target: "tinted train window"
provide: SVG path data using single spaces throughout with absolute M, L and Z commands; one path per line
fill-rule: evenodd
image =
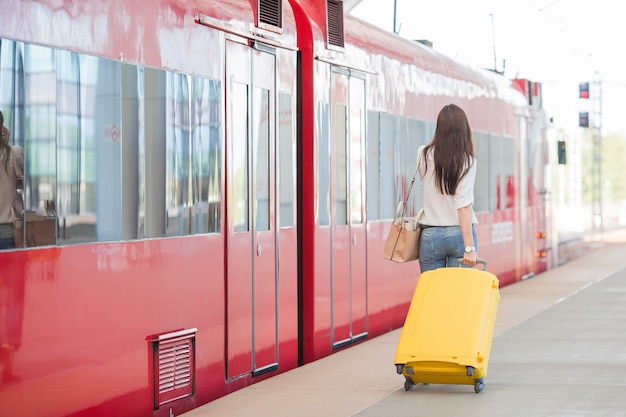
M 490 178 L 492 175 L 490 172 L 490 168 L 492 164 L 490 160 L 490 144 L 489 135 L 482 132 L 473 131 L 473 137 L 477 162 L 477 169 L 474 190 L 474 203 L 473 207 L 475 212 L 489 211 L 490 193 Z
M 248 114 L 243 110 L 232 115 L 233 119 L 231 137 L 233 149 L 232 161 L 233 165 L 231 169 L 234 174 L 232 187 L 233 193 L 233 217 L 234 231 L 239 232 L 250 231 L 249 222 L 249 195 L 248 180 L 249 176 L 248 151 Z M 233 82 L 233 89 L 230 98 L 233 102 L 233 108 L 248 109 L 248 86 L 244 84 Z
M 292 95 L 288 93 L 279 93 L 279 102 L 278 139 L 279 143 L 278 156 L 278 174 L 277 178 L 279 194 L 278 198 L 280 202 L 280 227 L 292 227 L 294 224 L 294 209 L 295 169 L 294 140 L 293 129 L 294 125 L 293 104 Z
M 335 153 L 334 151 L 335 163 L 336 181 L 334 185 L 335 189 L 335 202 L 336 206 L 335 211 L 335 225 L 346 225 L 348 213 L 347 200 L 348 191 L 347 180 L 348 171 L 347 162 L 347 139 L 346 135 L 347 131 L 346 121 L 347 107 L 342 104 L 335 105 Z
M 372 185 L 368 184 L 368 193 L 374 193 L 379 196 L 378 201 L 368 194 L 368 204 L 378 205 L 380 214 L 378 218 L 383 219 L 389 219 L 394 217 L 399 202 L 405 199 L 412 177 L 415 172 L 417 151 L 419 146 L 430 141 L 430 125 L 422 121 L 403 118 L 397 116 L 380 113 L 380 135 L 378 161 L 378 165 L 374 164 L 372 159 L 368 159 L 368 178 L 372 179 L 378 175 L 380 176 L 379 190 L 372 190 Z M 408 208 L 409 215 L 413 215 L 421 204 L 421 184 L 418 176 L 411 192 Z M 372 212 L 368 205 L 368 213 Z M 372 144 L 371 138 L 368 143 Z
M 220 81 L 136 66 L 76 53 L 3 40 L 0 44 L 0 105 L 5 117 L 5 125 L 11 130 L 12 142 L 25 148 L 25 196 L 26 210 L 36 214 L 56 217 L 52 243 L 69 244 L 85 242 L 122 240 L 169 235 L 219 232 L 221 225 L 222 97 Z
M 253 120 L 259 124 L 253 128 L 253 139 L 254 155 L 255 159 L 254 164 L 256 168 L 254 174 L 255 185 L 254 189 L 255 207 L 255 224 L 254 226 L 256 231 L 266 231 L 270 229 L 270 214 L 269 209 L 270 187 L 270 147 L 269 143 L 270 129 L 268 115 L 271 114 L 269 109 L 270 103 L 269 90 L 255 87 L 253 101 Z
M 153 123 L 161 123 L 166 133 L 165 163 L 166 228 L 165 235 L 185 235 L 191 232 L 190 192 L 191 146 L 189 97 L 189 81 L 188 76 L 182 74 L 168 73 L 166 80 L 166 100 L 165 117 L 164 121 L 152 120 Z
M 221 135 L 221 100 L 222 95 L 220 83 L 215 80 L 196 77 L 193 85 L 191 106 L 192 114 L 192 128 L 193 169 L 192 186 L 195 211 L 194 233 L 205 233 L 220 232 L 221 218 L 221 184 L 222 162 Z
M 395 116 L 384 113 L 380 113 L 380 148 L 379 155 L 380 167 L 370 167 L 370 169 L 377 169 L 380 175 L 379 192 L 380 199 L 379 203 L 380 207 L 380 218 L 385 219 L 393 218 L 397 206 L 396 189 L 395 154 L 394 150 L 396 141 L 396 133 L 397 129 Z M 377 175 L 376 171 L 373 175 Z
M 481 132 L 473 132 L 477 161 L 477 173 L 474 191 L 475 197 L 474 208 L 475 212 L 488 211 L 495 211 L 513 207 L 514 203 L 514 198 L 512 189 L 514 170 L 513 147 L 513 139 L 509 137 L 496 136 Z
M 363 176 L 366 165 L 363 153 L 364 150 L 365 120 L 364 110 L 365 106 L 365 93 L 364 80 L 356 77 L 350 77 L 350 120 L 349 124 L 350 158 L 349 176 L 350 190 L 350 220 L 352 224 L 363 224 L 363 180 Z
M 380 148 L 381 144 L 380 137 L 380 112 L 368 111 L 367 122 L 367 133 L 366 137 L 367 143 L 367 217 L 369 221 L 379 220 L 381 217 L 381 205 L 382 201 L 380 194 L 381 189 L 380 184 L 381 180 L 380 171 L 381 162 L 380 157 L 381 153 Z
M 319 139 L 319 148 L 317 164 L 318 169 L 317 176 L 318 193 L 317 204 L 317 218 L 320 226 L 329 226 L 330 216 L 329 212 L 330 196 L 329 192 L 330 180 L 330 171 L 329 126 L 329 104 L 318 101 L 317 108 L 317 114 L 319 114 L 317 121 L 317 136 Z
M 101 240 L 119 240 L 121 236 L 121 214 L 119 185 L 121 181 L 120 162 L 121 153 L 120 114 L 120 101 L 114 99 L 120 95 L 120 64 L 110 61 L 63 51 L 57 53 L 58 62 L 57 85 L 57 118 L 58 198 L 57 204 L 59 220 L 58 243 L 75 243 Z
M 513 208 L 515 204 L 515 186 L 514 175 L 515 159 L 514 140 L 510 137 L 499 137 L 498 139 L 501 144 L 501 160 L 500 169 L 498 173 L 499 181 L 499 187 L 496 189 L 498 205 L 496 209 Z

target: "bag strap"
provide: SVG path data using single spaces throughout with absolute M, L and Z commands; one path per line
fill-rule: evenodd
M 411 180 L 406 197 L 404 200 L 399 203 L 394 217 L 394 221 L 396 220 L 400 211 L 401 206 L 402 207 L 401 218 L 404 219 L 407 209 L 407 204 L 418 172 L 419 167 L 420 166 L 416 165 L 416 168 Z

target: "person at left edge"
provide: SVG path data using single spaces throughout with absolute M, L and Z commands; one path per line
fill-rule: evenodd
M 1 128 L 0 151 L 0 250 L 14 248 L 15 242 L 13 235 L 14 214 L 12 208 L 20 212 L 23 210 L 22 202 L 22 198 L 17 189 L 18 179 L 15 171 L 24 172 L 24 157 L 23 148 L 10 145 L 10 133 L 8 129 L 4 124 L 4 116 L 0 110 L 0 124 Z

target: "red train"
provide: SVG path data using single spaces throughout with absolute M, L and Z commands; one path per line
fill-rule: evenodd
M 26 247 L 0 252 L 1 410 L 10 416 L 174 416 L 233 391 L 401 326 L 419 273 L 419 263 L 397 264 L 382 259 L 385 236 L 414 168 L 417 147 L 431 140 L 437 112 L 450 101 L 464 107 L 473 128 L 479 165 L 475 206 L 479 219 L 479 252 L 505 285 L 546 269 L 544 170 L 547 154 L 540 85 L 462 64 L 423 45 L 392 35 L 344 14 L 341 0 L 165 0 L 147 3 L 142 0 L 68 1 L 0 2 L 0 106 L 13 143 L 25 148 L 25 221 L 20 233 Z M 414 188 L 412 210 L 420 205 L 421 189 Z

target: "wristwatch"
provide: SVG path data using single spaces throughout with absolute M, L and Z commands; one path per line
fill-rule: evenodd
M 464 250 L 467 253 L 475 252 L 476 248 L 473 246 L 466 246 Z

